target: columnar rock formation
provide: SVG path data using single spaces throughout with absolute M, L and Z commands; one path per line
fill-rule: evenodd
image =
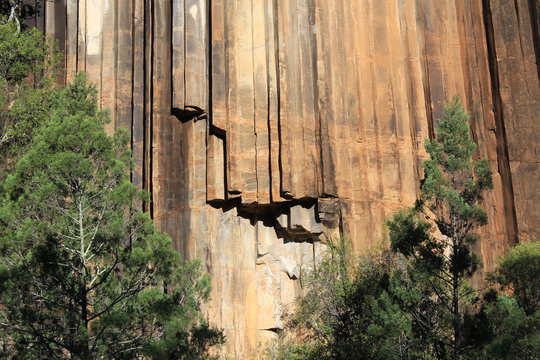
M 540 3 L 534 0 L 59 0 L 47 0 L 38 25 L 57 38 L 65 51 L 66 81 L 77 71 L 86 71 L 99 89 L 102 108 L 110 108 L 112 120 L 109 130 L 124 126 L 131 131 L 133 153 L 137 165 L 132 178 L 135 184 L 152 192 L 152 203 L 146 206 L 162 229 L 171 236 L 178 250 L 187 256 L 202 258 L 213 277 L 214 290 L 208 313 L 212 323 L 225 329 L 228 341 L 223 353 L 244 358 L 283 326 L 282 314 L 300 292 L 300 267 L 313 261 L 325 240 L 342 232 L 350 238 L 358 252 L 380 240 L 384 217 L 414 202 L 422 175 L 423 141 L 432 135 L 444 103 L 458 93 L 470 111 L 473 136 L 479 144 L 477 157 L 488 157 L 494 176 L 494 190 L 487 195 L 483 205 L 490 217 L 478 248 L 487 269 L 508 246 L 540 234 L 539 186 L 540 122 Z

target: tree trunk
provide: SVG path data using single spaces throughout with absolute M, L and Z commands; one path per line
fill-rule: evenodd
M 461 324 L 459 312 L 459 275 L 457 267 L 453 264 L 450 265 L 453 267 L 452 274 L 452 285 L 453 289 L 452 298 L 453 322 L 454 335 L 453 348 L 453 360 L 459 360 L 460 356 L 460 346 L 461 328 Z M 455 262 L 455 256 L 458 250 L 458 244 L 456 230 L 456 226 L 455 215 L 453 215 L 453 225 L 452 248 L 452 258 Z

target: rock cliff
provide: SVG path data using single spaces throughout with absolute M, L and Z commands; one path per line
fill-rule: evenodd
M 259 343 L 275 337 L 283 322 L 282 315 L 301 292 L 299 267 L 314 260 L 326 240 L 342 232 L 351 238 L 357 252 L 379 241 L 385 216 L 414 202 L 422 175 L 423 141 L 432 135 L 444 103 L 458 93 L 471 113 L 472 134 L 479 145 L 476 157 L 488 157 L 494 176 L 494 187 L 483 203 L 490 217 L 477 250 L 488 270 L 507 247 L 540 234 L 539 156 L 540 152 L 540 2 L 534 0 L 49 0 L 27 0 L 41 5 L 42 12 L 34 23 L 58 39 L 65 54 L 65 82 L 77 71 L 86 71 L 99 88 L 101 107 L 110 109 L 112 120 L 109 131 L 122 126 L 131 130 L 133 154 L 137 165 L 131 181 L 152 193 L 152 204 L 142 204 L 185 256 L 202 258 L 213 277 L 213 295 L 207 314 L 213 323 L 225 329 L 228 342 L 223 352 L 239 359 L 257 350 Z

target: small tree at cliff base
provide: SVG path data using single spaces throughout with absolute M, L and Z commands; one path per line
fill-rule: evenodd
M 341 359 L 345 360 L 364 359 L 411 359 L 428 358 L 429 352 L 424 351 L 424 345 L 414 334 L 410 315 L 402 305 L 416 302 L 419 295 L 407 282 L 407 275 L 403 268 L 403 258 L 386 248 L 366 251 L 363 255 L 353 255 L 348 240 L 343 238 L 327 243 L 328 249 L 314 265 L 306 269 L 302 275 L 302 284 L 305 294 L 297 303 L 297 307 L 280 338 L 278 344 L 265 350 L 267 358 L 288 360 L 297 359 Z
M 472 231 L 488 222 L 486 214 L 478 205 L 483 191 L 492 188 L 492 178 L 487 159 L 472 161 L 472 155 L 477 145 L 470 139 L 469 116 L 458 97 L 454 97 L 452 101 L 444 108 L 443 119 L 437 122 L 436 137 L 432 140 L 426 140 L 425 147 L 431 158 L 424 161 L 425 179 L 421 187 L 421 197 L 415 208 L 396 214 L 388 224 L 392 249 L 399 252 L 410 259 L 410 276 L 421 288 L 424 293 L 424 300 L 411 309 L 415 317 L 417 326 L 431 343 L 438 358 L 450 357 L 457 360 L 474 345 L 465 337 L 466 327 L 476 324 L 468 313 L 474 292 L 467 284 L 467 280 L 477 269 L 479 262 L 469 247 L 477 240 Z
M 0 341 L 5 357 L 31 359 L 97 359 L 131 359 L 143 356 L 159 359 L 202 358 L 210 346 L 224 342 L 221 333 L 208 327 L 200 315 L 200 304 L 208 299 L 210 290 L 209 278 L 201 273 L 200 261 L 184 262 L 172 246 L 170 238 L 156 230 L 149 216 L 134 208 L 135 201 L 145 196 L 128 181 L 132 162 L 128 145 L 129 137 L 125 131 L 117 131 L 112 138 L 106 135 L 103 125 L 108 119 L 107 112 L 97 110 L 97 89 L 87 84 L 85 75 L 79 73 L 72 84 L 54 95 L 51 117 L 33 140 L 28 152 L 18 161 L 13 172 L 4 182 L 0 210 Z

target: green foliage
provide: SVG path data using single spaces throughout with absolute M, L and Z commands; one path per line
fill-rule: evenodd
M 324 350 L 324 346 L 317 342 L 307 340 L 300 344 L 299 344 L 294 341 L 281 339 L 277 344 L 273 344 L 271 347 L 264 349 L 261 358 L 265 359 L 280 360 L 308 360 L 323 359 L 328 357 Z
M 307 289 L 304 297 L 299 300 L 298 311 L 295 315 L 295 321 L 308 329 L 313 335 L 316 342 L 308 347 L 298 347 L 295 351 L 307 355 L 311 358 L 328 358 L 332 351 L 327 348 L 335 343 L 334 330 L 340 321 L 341 317 L 340 311 L 345 309 L 344 302 L 351 290 L 355 268 L 351 251 L 345 238 L 339 238 L 335 243 L 329 242 L 328 247 L 328 253 L 319 262 L 315 264 L 313 269 L 306 269 L 302 275 L 302 286 Z
M 304 297 L 300 300 L 289 329 L 297 340 L 300 333 L 303 341 L 301 345 L 286 339 L 271 352 L 272 358 L 285 359 L 411 359 L 423 354 L 421 344 L 413 340 L 412 317 L 403 310 L 399 303 L 416 303 L 418 294 L 407 290 L 406 274 L 400 267 L 400 258 L 387 250 L 374 251 L 359 257 L 353 256 L 346 240 L 342 238 L 335 243 L 330 243 L 327 253 L 310 269 L 302 275 L 302 284 L 306 292 Z
M 472 153 L 476 148 L 476 144 L 470 139 L 468 122 L 469 116 L 465 111 L 459 97 L 454 97 L 451 103 L 444 107 L 443 119 L 438 121 L 437 134 L 436 138 L 432 140 L 426 139 L 425 149 L 430 155 L 430 159 L 424 161 L 425 179 L 422 185 L 422 204 L 427 203 L 429 211 L 433 212 L 433 220 L 442 234 L 449 238 L 454 238 L 459 242 L 465 239 L 470 232 L 470 228 L 487 223 L 486 213 L 478 206 L 478 201 L 482 199 L 482 191 L 492 188 L 492 178 L 487 159 L 476 161 L 471 161 Z
M 504 295 L 497 297 L 495 301 L 488 302 L 484 310 L 489 321 L 490 341 L 481 352 L 474 354 L 475 358 L 498 359 L 524 359 L 531 360 L 540 358 L 540 313 L 539 311 L 527 316 L 524 309 L 520 307 L 515 299 Z
M 505 294 L 497 296 L 495 289 L 488 293 L 483 309 L 489 321 L 490 341 L 484 349 L 475 356 L 491 359 L 540 359 L 540 288 L 538 281 L 540 274 L 540 242 L 534 239 L 527 242 L 516 245 L 509 253 L 502 257 L 496 270 L 490 275 L 491 279 Z
M 50 50 L 46 43 L 44 35 L 38 30 L 34 28 L 22 31 L 18 31 L 17 24 L 13 21 L 0 21 L 0 77 L 5 80 L 10 85 L 16 85 L 20 83 L 29 76 L 34 79 L 39 79 L 43 71 L 48 64 L 46 60 L 48 60 L 50 55 Z
M 4 172 L 11 171 L 13 166 L 17 160 L 26 150 L 38 130 L 50 116 L 52 96 L 54 91 L 50 83 L 38 88 L 25 84 L 9 91 L 4 80 L 0 79 L 0 171 Z
M 87 84 L 85 75 L 79 73 L 71 85 L 53 94 L 51 116 L 33 140 L 29 150 L 18 162 L 3 184 L 4 192 L 0 205 L 0 328 L 3 346 L 8 349 L 11 358 L 98 358 L 132 359 L 142 355 L 157 359 L 202 358 L 209 347 L 224 342 L 223 334 L 207 326 L 201 317 L 200 305 L 209 299 L 210 279 L 202 273 L 200 261 L 183 261 L 172 246 L 170 238 L 156 230 L 149 216 L 134 207 L 135 202 L 146 197 L 128 181 L 132 164 L 127 131 L 117 131 L 112 138 L 105 133 L 103 125 L 109 120 L 106 112 L 97 110 L 97 89 Z
M 502 287 L 502 289 L 510 291 L 520 307 L 524 309 L 527 315 L 531 315 L 540 311 L 540 241 L 534 239 L 517 245 L 505 256 L 501 260 L 494 276 L 497 281 Z
M 473 275 L 477 269 L 479 261 L 469 248 L 477 240 L 472 231 L 477 227 L 487 223 L 487 215 L 477 204 L 482 198 L 482 192 L 492 188 L 492 179 L 487 160 L 471 161 L 472 155 L 477 146 L 470 138 L 468 121 L 469 117 L 457 96 L 452 101 L 444 108 L 443 119 L 438 121 L 436 138 L 432 140 L 426 139 L 425 147 L 431 158 L 423 162 L 425 173 L 425 179 L 421 187 L 421 198 L 416 207 L 396 214 L 388 223 L 392 249 L 406 256 L 411 262 L 410 275 L 423 290 L 423 303 L 429 303 L 429 312 L 423 311 L 436 321 L 423 321 L 422 334 L 431 343 L 431 347 L 440 359 L 451 355 L 456 360 L 475 346 L 464 336 L 469 332 L 468 326 L 477 326 L 475 316 L 469 312 L 473 309 L 474 290 L 467 283 L 467 278 Z
M 16 24 L 12 21 L 4 22 L 0 21 L 0 171 L 4 173 L 11 170 L 11 167 L 25 150 L 39 128 L 50 115 L 52 94 L 54 90 L 52 84 L 52 78 L 59 60 L 59 51 L 51 51 L 51 47 L 47 44 L 42 33 L 35 29 L 19 31 Z M 0 179 L 4 178 L 0 174 Z
M 8 18 L 12 16 L 12 21 L 13 21 L 20 25 L 22 29 L 27 28 L 25 21 L 26 19 L 30 19 L 38 15 L 42 15 L 41 8 L 45 0 L 34 0 L 30 3 L 26 1 L 22 0 L 0 0 L 0 15 Z

